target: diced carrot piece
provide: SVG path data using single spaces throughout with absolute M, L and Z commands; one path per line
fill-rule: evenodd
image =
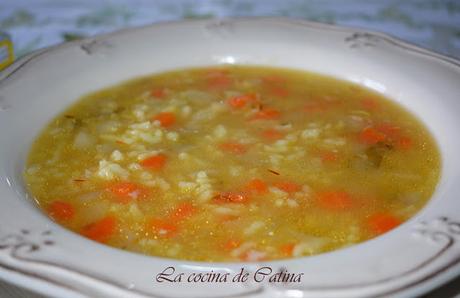
M 225 76 L 221 76 L 219 77 L 214 77 L 209 79 L 208 83 L 210 88 L 228 88 L 231 83 L 231 79 Z
M 285 181 L 284 182 L 280 182 L 274 183 L 274 186 L 279 189 L 288 193 L 292 193 L 300 191 L 302 189 L 301 185 L 298 184 L 293 182 Z
M 270 93 L 275 96 L 280 97 L 285 97 L 289 95 L 289 91 L 286 89 L 285 84 L 286 81 L 285 78 L 278 76 L 274 75 L 276 76 L 266 76 L 262 78 L 262 80 L 265 85 Z
M 270 75 L 262 77 L 262 81 L 265 83 L 274 84 L 282 84 L 286 82 L 286 79 L 282 77 L 275 75 Z
M 378 235 L 381 234 L 385 233 L 395 228 L 401 224 L 402 222 L 400 219 L 389 213 L 377 213 L 369 217 L 369 218 L 367 222 L 369 227 L 372 232 Z
M 223 222 L 229 222 L 239 219 L 240 217 L 236 215 L 226 214 L 228 215 L 223 215 L 219 217 L 220 221 Z
M 382 123 L 375 126 L 376 130 L 382 133 L 392 141 L 393 141 L 397 148 L 405 150 L 407 150 L 411 148 L 413 144 L 411 138 L 406 136 L 402 136 L 401 133 L 401 127 L 398 126 L 393 124 L 387 123 Z
M 219 68 L 209 68 L 204 71 L 206 76 L 208 77 L 221 76 L 228 75 L 228 71 L 227 69 Z
M 318 204 L 322 208 L 330 210 L 341 210 L 348 209 L 353 207 L 354 203 L 351 197 L 347 192 L 341 191 L 327 191 L 325 192 L 321 192 L 317 194 Z
M 309 102 L 306 104 L 305 104 L 304 108 L 303 108 L 305 112 L 313 113 L 315 112 L 319 112 L 324 110 L 324 108 L 319 102 L 313 101 L 315 102 Z
M 190 217 L 196 213 L 198 209 L 191 203 L 189 202 L 183 202 L 178 205 L 173 211 L 168 218 L 174 221 L 178 221 L 186 219 Z
M 227 102 L 231 107 L 236 108 L 243 108 L 246 104 L 247 102 L 245 97 L 237 96 L 238 97 L 233 97 L 228 100 Z
M 336 162 L 338 159 L 338 154 L 336 152 L 330 151 L 325 151 L 321 153 L 321 159 L 323 163 L 334 162 Z
M 158 170 L 162 169 L 165 165 L 167 160 L 167 156 L 163 154 L 159 154 L 148 157 L 140 162 L 140 164 L 144 167 L 151 169 Z
M 221 89 L 229 87 L 231 85 L 232 81 L 227 72 L 223 70 L 215 69 L 207 71 L 207 84 L 208 88 L 215 89 Z
M 278 110 L 270 108 L 265 108 L 267 109 L 263 109 L 257 112 L 252 116 L 251 120 L 270 120 L 277 119 L 279 118 L 281 114 Z
M 363 108 L 369 111 L 375 111 L 379 109 L 380 108 L 379 103 L 375 100 L 370 98 L 366 98 L 361 101 L 361 106 L 362 104 Z
M 162 88 L 156 88 L 152 90 L 151 91 L 151 95 L 155 97 L 156 98 L 162 99 L 164 98 L 166 94 L 164 89 Z
M 73 218 L 75 214 L 75 210 L 72 204 L 62 201 L 53 201 L 48 207 L 48 214 L 53 218 L 56 220 L 60 221 L 69 220 Z
M 107 216 L 98 221 L 97 221 L 86 226 L 82 228 L 81 234 L 86 237 L 96 241 L 104 243 L 108 241 L 111 236 L 115 233 L 117 224 L 117 219 L 113 216 Z
M 263 261 L 267 259 L 267 256 L 265 252 L 253 249 L 249 249 L 241 254 L 239 257 L 239 258 L 241 261 L 250 262 Z
M 249 197 L 246 193 L 242 192 L 223 192 L 213 197 L 213 201 L 217 202 L 218 203 L 245 203 L 249 201 Z
M 120 183 L 115 183 L 108 187 L 108 190 L 112 192 L 114 194 L 118 196 L 128 196 L 129 194 L 137 189 L 137 185 L 135 183 L 127 182 L 118 182 Z
M 293 251 L 295 247 L 296 244 L 294 243 L 288 243 L 281 246 L 280 249 L 281 254 L 282 254 L 286 256 L 291 256 L 293 255 Z
M 341 105 L 342 101 L 336 99 L 332 100 L 316 99 L 313 100 L 308 102 L 304 105 L 303 109 L 305 112 L 312 113 L 325 112 Z
M 246 186 L 245 188 L 247 191 L 254 192 L 258 194 L 262 194 L 267 193 L 268 189 L 268 187 L 266 183 L 262 180 L 257 178 L 253 178 L 255 179 L 250 180 Z
M 239 155 L 246 153 L 248 149 L 248 147 L 247 145 L 236 142 L 227 142 L 225 143 L 221 143 L 219 146 L 221 150 L 231 153 Z
M 284 137 L 284 134 L 281 132 L 273 128 L 269 129 L 267 129 L 262 132 L 262 136 L 267 139 L 270 140 L 276 140 L 280 139 Z
M 280 86 L 272 86 L 270 89 L 270 93 L 274 95 L 274 96 L 283 97 L 287 97 L 289 95 L 289 91 L 284 87 Z
M 166 127 L 165 128 L 173 126 L 176 122 L 176 117 L 174 113 L 170 112 L 162 112 L 158 114 L 152 119 L 155 121 L 159 121 L 162 127 Z
M 174 224 L 169 222 L 168 220 L 158 219 L 151 219 L 148 223 L 148 227 L 156 236 L 164 238 L 171 238 L 177 235 L 178 231 L 178 227 Z
M 408 149 L 412 148 L 413 143 L 411 138 L 407 137 L 402 137 L 398 139 L 397 143 L 397 147 L 404 150 L 408 150 Z
M 237 109 L 245 107 L 247 103 L 253 102 L 257 100 L 257 98 L 256 94 L 252 93 L 248 93 L 250 94 L 246 94 L 238 96 L 231 97 L 231 98 L 227 100 L 227 103 L 232 107 Z
M 242 242 L 240 241 L 242 240 L 233 239 L 231 239 L 227 241 L 223 244 L 223 249 L 226 251 L 230 251 L 240 246 Z
M 382 123 L 375 126 L 375 129 L 380 132 L 391 138 L 395 138 L 399 137 L 401 129 L 400 127 L 392 124 L 386 123 Z
M 371 127 L 367 127 L 362 130 L 362 131 L 359 136 L 359 139 L 363 142 L 367 144 L 375 144 L 379 142 L 384 141 L 386 138 L 385 134 L 382 133 L 376 130 L 375 128 Z
M 130 202 L 134 199 L 139 199 L 147 197 L 147 191 L 144 187 L 132 182 L 118 182 L 110 185 L 107 188 L 108 191 L 115 196 L 116 201 L 119 203 L 126 204 Z

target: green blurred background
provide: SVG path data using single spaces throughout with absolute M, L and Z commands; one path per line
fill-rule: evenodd
M 333 24 L 352 26 L 381 31 L 394 35 L 408 41 L 444 54 L 460 58 L 460 0 L 335 0 L 194 0 L 121 0 L 105 1 L 83 0 L 0 0 L 0 31 L 8 32 L 14 42 L 16 56 L 21 56 L 36 49 L 71 40 L 128 27 L 144 25 L 162 21 L 172 20 L 236 16 L 285 16 L 305 19 Z

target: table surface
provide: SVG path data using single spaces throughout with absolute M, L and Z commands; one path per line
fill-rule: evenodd
M 314 0 L 220 0 L 107 0 L 99 1 L 87 0 L 1 0 L 0 5 L 0 30 L 8 33 L 11 37 L 14 45 L 16 58 L 35 50 L 67 41 L 125 28 L 172 20 L 238 16 L 281 16 L 301 18 L 313 21 L 357 27 L 384 32 L 431 50 L 460 59 L 460 0 L 454 0 Z M 460 277 L 447 284 L 423 297 L 460 298 Z M 0 298 L 37 298 L 41 296 L 0 281 Z

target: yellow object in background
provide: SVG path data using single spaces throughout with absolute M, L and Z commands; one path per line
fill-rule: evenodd
M 7 34 L 0 32 L 0 71 L 7 67 L 9 65 L 14 61 L 14 58 L 13 45 Z

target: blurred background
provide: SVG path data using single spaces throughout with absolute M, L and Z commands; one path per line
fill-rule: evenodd
M 34 50 L 67 41 L 128 27 L 145 25 L 161 21 L 236 16 L 285 16 L 327 23 L 359 27 L 385 32 L 421 46 L 448 55 L 460 58 L 460 0 L 302 0 L 150 0 L 107 0 L 103 1 L 87 0 L 0 0 L 0 30 L 9 34 L 12 39 L 16 58 Z

